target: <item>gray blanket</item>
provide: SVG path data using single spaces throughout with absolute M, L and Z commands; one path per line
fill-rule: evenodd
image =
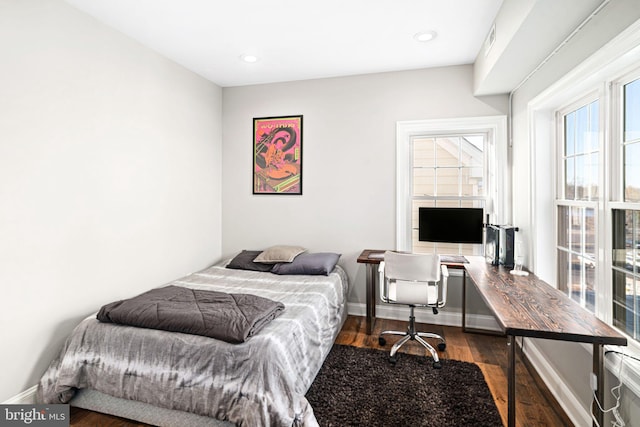
M 45 403 L 68 403 L 78 389 L 92 389 L 112 396 L 229 421 L 239 426 L 317 426 L 313 411 L 305 397 L 307 391 L 331 348 L 345 315 L 348 286 L 346 274 L 338 267 L 328 276 L 282 276 L 266 273 L 228 269 L 216 266 L 173 282 L 172 285 L 193 289 L 252 294 L 283 302 L 286 307 L 282 314 L 266 325 L 261 332 L 242 343 L 232 344 L 208 337 L 99 322 L 93 315 L 78 325 L 59 354 L 42 377 L 38 389 L 38 401 Z
M 111 303 L 102 307 L 97 316 L 98 321 L 105 322 L 205 336 L 233 343 L 241 343 L 259 331 L 268 323 L 282 313 L 284 306 L 281 302 L 250 294 L 233 294 L 222 292 L 194 289 L 170 285 L 162 288 L 154 289 L 132 298 Z

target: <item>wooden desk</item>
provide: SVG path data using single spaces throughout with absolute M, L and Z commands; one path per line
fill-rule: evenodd
M 470 262 L 463 265 L 463 329 L 465 323 L 467 274 L 484 301 L 494 314 L 503 332 L 507 335 L 509 348 L 508 388 L 508 426 L 515 426 L 515 386 L 516 340 L 517 336 L 587 343 L 593 344 L 593 371 L 597 379 L 596 395 L 601 403 L 604 395 L 604 352 L 603 345 L 627 345 L 627 338 L 589 312 L 562 292 L 552 287 L 532 274 L 528 276 L 515 276 L 510 274 L 508 269 L 487 264 L 483 257 L 475 256 L 465 256 Z M 367 264 L 367 333 L 371 334 L 375 320 L 376 287 L 375 270 L 381 259 L 371 259 L 369 254 L 384 251 L 376 250 L 364 250 L 356 262 Z M 593 408 L 598 422 L 602 427 L 604 415 L 599 409 Z
M 510 274 L 509 269 L 488 265 L 482 257 L 467 257 L 471 263 L 465 265 L 465 270 L 484 301 L 494 314 L 500 326 L 508 337 L 509 351 L 508 394 L 508 426 L 515 426 L 515 369 L 516 343 L 514 339 L 518 336 L 587 343 L 593 344 L 593 371 L 597 379 L 596 397 L 603 403 L 604 389 L 604 345 L 627 345 L 627 338 L 589 312 L 562 292 L 531 274 L 527 276 L 515 276 Z M 599 425 L 603 425 L 603 415 L 594 401 L 592 405 Z

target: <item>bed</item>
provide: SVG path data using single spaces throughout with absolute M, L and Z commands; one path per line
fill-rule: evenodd
M 45 403 L 66 403 L 92 410 L 121 416 L 156 425 L 315 426 L 317 422 L 305 395 L 331 348 L 346 318 L 347 275 L 337 264 L 328 275 L 280 275 L 268 272 L 231 269 L 219 264 L 175 281 L 168 285 L 230 293 L 246 293 L 282 302 L 286 309 L 256 334 L 240 344 L 233 344 L 208 337 L 99 322 L 94 315 L 86 319 L 76 327 L 58 356 L 43 375 L 38 388 L 38 401 Z

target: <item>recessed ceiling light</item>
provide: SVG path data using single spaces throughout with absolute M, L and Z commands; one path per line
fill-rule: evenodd
M 421 32 L 417 33 L 414 35 L 414 39 L 420 42 L 427 42 L 432 40 L 436 38 L 438 34 L 434 31 L 424 31 L 426 32 Z
M 258 57 L 254 55 L 246 54 L 245 54 L 240 57 L 244 62 L 249 63 L 254 63 L 258 61 Z

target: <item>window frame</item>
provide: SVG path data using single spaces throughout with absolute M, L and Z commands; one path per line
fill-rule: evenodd
M 564 180 L 565 174 L 565 154 L 563 149 L 564 144 L 557 143 L 564 140 L 564 132 L 565 128 L 564 117 L 569 114 L 576 111 L 581 108 L 590 104 L 595 101 L 599 101 L 599 107 L 598 126 L 599 130 L 598 141 L 598 151 L 600 159 L 599 164 L 603 163 L 603 134 L 602 130 L 603 122 L 603 116 L 602 99 L 605 95 L 602 89 L 597 89 L 591 91 L 584 96 L 559 109 L 556 113 L 556 178 L 556 199 L 597 204 L 603 198 L 604 188 L 600 188 L 602 175 L 601 167 L 599 169 L 598 179 L 599 191 L 599 196 L 597 200 L 569 199 L 566 198 L 566 188 Z M 577 154 L 573 153 L 574 159 Z
M 629 202 L 625 201 L 625 190 L 624 186 L 625 182 L 624 173 L 624 148 L 625 144 L 624 135 L 624 85 L 640 79 L 640 66 L 636 66 L 611 82 L 610 88 L 612 101 L 612 113 L 617 117 L 616 126 L 612 128 L 611 134 L 612 140 L 616 147 L 615 153 L 612 153 L 612 159 L 615 163 L 616 169 L 619 173 L 611 183 L 616 186 L 612 188 L 612 195 L 611 200 L 622 205 L 631 206 L 640 206 L 640 202 Z M 627 209 L 638 209 L 637 207 Z
M 615 296 L 613 290 L 614 285 L 612 276 L 615 269 L 613 262 L 613 221 L 613 210 L 625 210 L 640 211 L 640 202 L 625 202 L 624 153 L 625 142 L 624 137 L 624 118 L 625 112 L 624 85 L 640 79 L 640 67 L 636 65 L 612 80 L 609 86 L 611 99 L 611 110 L 612 124 L 610 132 L 611 136 L 611 153 L 610 168 L 617 173 L 611 177 L 610 201 L 607 208 L 608 221 L 610 225 L 608 246 L 609 256 L 607 266 L 609 289 L 610 294 L 609 301 L 610 311 L 607 318 L 609 324 L 616 328 L 629 337 L 630 344 L 636 351 L 640 353 L 640 338 L 631 337 L 614 325 L 614 312 Z
M 432 137 L 448 135 L 475 134 L 487 134 L 484 161 L 485 197 L 485 206 L 489 205 L 489 212 L 493 209 L 492 220 L 505 222 L 506 205 L 509 201 L 510 187 L 510 177 L 507 170 L 507 116 L 486 116 L 462 118 L 408 121 L 397 122 L 396 137 L 396 250 L 412 251 L 412 205 L 413 197 L 412 174 L 413 170 L 412 157 L 413 139 L 421 137 Z M 461 200 L 459 196 L 454 200 Z
M 557 252 L 559 248 L 558 227 L 559 220 L 558 214 L 559 206 L 591 208 L 595 209 L 596 223 L 596 256 L 595 315 L 614 328 L 613 309 L 612 254 L 612 213 L 614 209 L 631 210 L 640 210 L 640 202 L 624 202 L 624 143 L 623 139 L 624 113 L 624 99 L 623 92 L 625 84 L 640 79 L 640 67 L 636 66 L 626 68 L 622 73 L 609 74 L 587 86 L 582 86 L 582 96 L 574 96 L 573 100 L 556 109 L 553 114 L 555 131 L 553 139 L 555 180 L 554 219 L 555 252 L 553 257 L 556 277 L 560 273 Z M 564 116 L 575 109 L 588 104 L 597 98 L 599 102 L 599 176 L 598 180 L 599 196 L 597 200 L 574 200 L 565 198 L 564 163 Z M 640 341 L 628 335 L 630 343 L 640 351 Z M 552 282 L 558 288 L 557 279 Z
M 555 125 L 554 148 L 555 155 L 553 161 L 555 165 L 555 194 L 554 203 L 553 224 L 555 248 L 554 258 L 556 279 L 553 283 L 559 289 L 560 263 L 558 252 L 565 249 L 560 245 L 559 226 L 559 207 L 589 209 L 593 209 L 594 213 L 595 235 L 595 281 L 594 288 L 595 296 L 593 313 L 601 318 L 607 314 L 601 310 L 606 301 L 600 290 L 604 272 L 603 264 L 604 260 L 600 255 L 603 239 L 604 223 L 607 193 L 604 182 L 605 176 L 603 164 L 606 162 L 603 126 L 605 118 L 603 100 L 607 95 L 602 88 L 587 90 L 585 95 L 573 100 L 555 111 L 554 116 Z M 567 155 L 565 151 L 565 116 L 593 103 L 598 100 L 598 149 L 599 157 L 597 182 L 599 191 L 597 200 L 566 199 L 565 159 Z M 570 246 L 566 252 L 569 258 L 576 253 Z M 581 283 L 581 294 L 584 290 L 586 283 Z M 580 274 L 583 278 L 586 272 L 582 269 Z M 577 255 L 582 257 L 584 252 Z M 585 239 L 583 234 L 580 239 Z

